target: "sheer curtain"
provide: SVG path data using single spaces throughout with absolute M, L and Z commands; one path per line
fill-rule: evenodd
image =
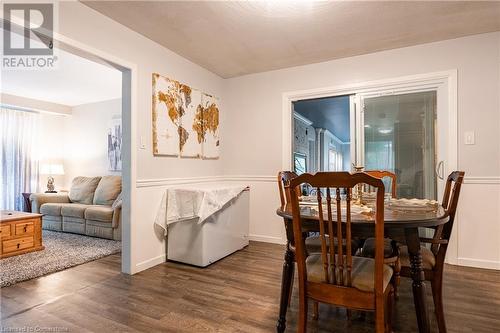
M 0 107 L 0 122 L 2 146 L 0 168 L 0 209 L 15 210 L 23 210 L 23 192 L 36 192 L 38 184 L 38 165 L 37 148 L 39 120 L 40 116 L 38 113 L 23 111 Z

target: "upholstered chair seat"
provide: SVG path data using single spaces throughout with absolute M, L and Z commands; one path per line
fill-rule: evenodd
M 375 238 L 370 238 L 366 239 L 360 252 L 360 255 L 364 257 L 373 258 L 375 257 Z M 390 258 L 396 256 L 397 256 L 397 247 L 396 243 L 392 240 L 388 238 L 384 238 L 384 258 Z
M 370 292 L 374 292 L 374 271 L 375 263 L 374 259 L 353 256 L 352 260 L 351 283 L 352 287 L 362 291 Z M 321 254 L 312 254 L 306 258 L 307 276 L 308 281 L 315 282 L 325 282 L 324 279 L 323 262 L 322 264 Z M 385 264 L 383 268 L 383 288 L 385 290 L 391 280 L 393 272 L 392 268 L 390 266 Z M 344 266 L 343 274 L 344 272 L 344 282 L 347 278 L 347 270 Z M 338 269 L 337 271 L 337 279 L 340 277 Z M 338 263 L 338 258 L 336 254 L 336 259 Z M 331 275 L 329 279 L 333 279 Z M 329 261 L 330 256 L 328 256 Z
M 428 270 L 432 270 L 436 264 L 436 259 L 434 255 L 431 250 L 424 246 L 421 246 L 422 264 L 423 269 Z M 410 264 L 408 248 L 407 246 L 401 246 L 400 249 L 400 255 L 401 265 L 404 267 L 410 267 Z
M 310 236 L 305 239 L 305 243 L 308 253 L 312 254 L 313 253 L 321 253 L 321 240 L 319 236 Z M 356 239 L 352 239 L 351 244 L 352 253 L 355 253 L 359 247 L 360 242 Z M 326 242 L 328 247 L 329 242 L 328 237 L 329 236 L 325 236 Z M 334 242 L 335 248 L 337 245 L 337 240 L 335 237 Z M 345 242 L 344 240 L 343 248 L 345 254 Z

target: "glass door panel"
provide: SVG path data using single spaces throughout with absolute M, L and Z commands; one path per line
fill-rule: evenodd
M 437 181 L 435 172 L 436 158 L 436 91 L 410 93 L 362 98 L 361 135 L 360 141 L 364 143 L 361 148 L 363 164 L 366 170 L 387 170 L 393 172 L 397 175 L 397 196 L 403 198 L 420 198 L 437 199 Z

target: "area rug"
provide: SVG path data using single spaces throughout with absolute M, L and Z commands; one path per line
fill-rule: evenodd
M 0 260 L 0 287 L 9 286 L 16 283 L 38 277 L 101 258 L 121 251 L 121 242 L 117 241 L 53 231 L 43 230 L 43 240 L 44 250 L 11 257 Z

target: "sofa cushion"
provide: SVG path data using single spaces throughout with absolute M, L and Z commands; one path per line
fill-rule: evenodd
M 41 205 L 40 209 L 40 213 L 44 215 L 57 216 L 61 216 L 61 209 L 64 204 L 60 203 L 45 203 Z
M 106 205 L 111 206 L 115 200 L 118 196 L 122 189 L 121 180 L 121 176 L 103 176 L 99 182 L 94 194 L 93 203 L 95 205 Z
M 71 188 L 70 190 L 69 197 L 72 202 L 91 205 L 93 202 L 94 193 L 97 187 L 101 177 L 75 177 L 72 182 Z
M 73 217 L 82 218 L 83 220 L 85 211 L 89 206 L 89 205 L 73 203 L 69 204 L 63 204 L 61 210 L 61 214 L 62 216 Z
M 113 214 L 114 210 L 109 206 L 88 206 L 88 207 L 85 211 L 85 219 L 87 220 L 91 220 L 111 223 L 112 222 Z

